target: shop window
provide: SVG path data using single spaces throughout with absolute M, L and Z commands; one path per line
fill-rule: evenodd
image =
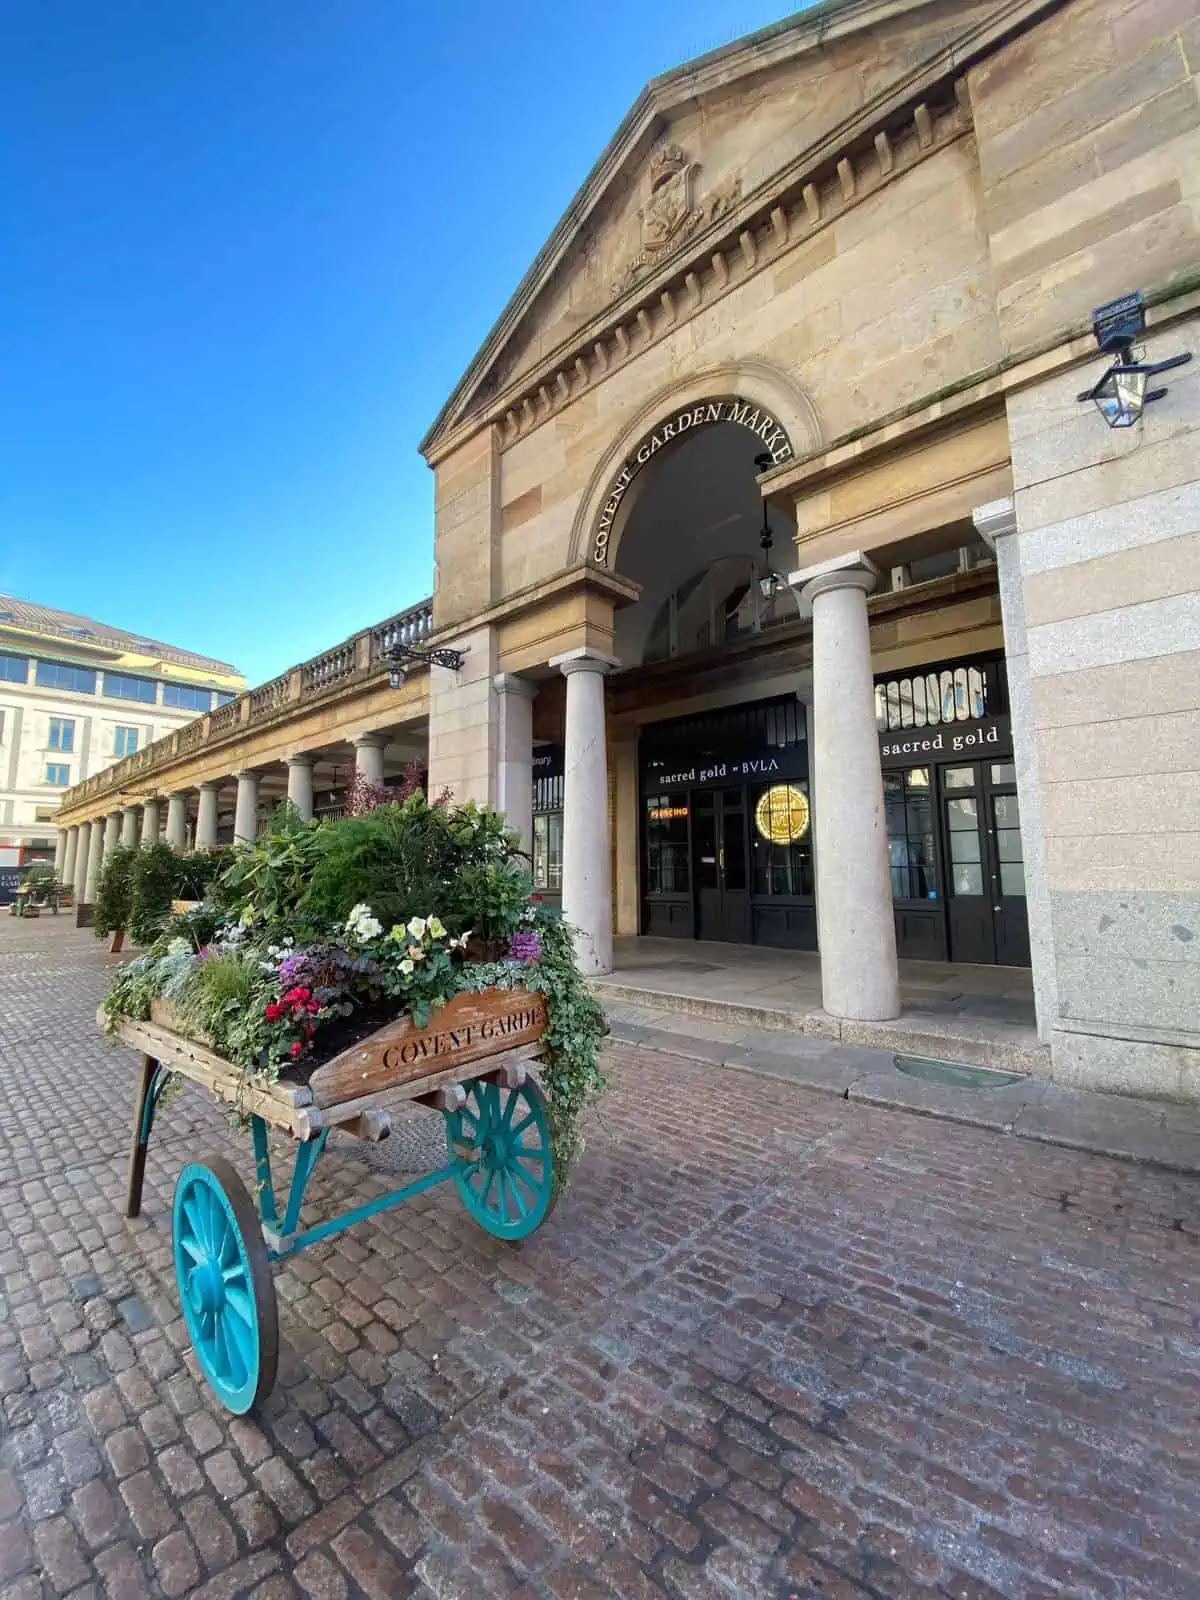
M 532 879 L 534 892 L 561 893 L 562 879 L 563 814 L 559 812 L 535 814 L 533 818 L 533 864 Z
M 118 726 L 115 731 L 114 750 L 114 755 L 118 757 L 128 756 L 136 752 L 138 748 L 138 729 L 133 727 Z
M 48 749 L 68 753 L 72 752 L 74 747 L 75 720 L 51 717 L 49 723 Z
M 937 899 L 937 885 L 931 769 L 919 767 L 883 773 L 885 812 L 892 891 L 894 900 Z
M 36 664 L 35 679 L 37 686 L 77 693 L 95 694 L 97 674 L 94 669 L 57 661 L 39 659 Z
M 5 681 L 25 684 L 28 679 L 28 657 L 7 653 L 0 653 L 0 681 Z
M 686 894 L 690 892 L 689 858 L 688 796 L 686 791 L 649 795 L 645 802 L 646 889 L 649 894 Z
M 875 695 L 877 725 L 880 732 L 978 720 L 1003 707 L 989 704 L 989 678 L 994 678 L 997 700 L 1002 663 L 983 663 L 962 665 L 891 679 L 876 684 Z
M 47 763 L 45 771 L 45 780 L 48 785 L 59 787 L 67 787 L 69 783 L 69 767 L 65 764 Z
M 753 893 L 762 896 L 812 896 L 814 892 L 812 844 L 807 784 L 803 782 L 762 786 L 751 791 Z

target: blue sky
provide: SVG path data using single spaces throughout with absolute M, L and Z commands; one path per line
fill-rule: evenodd
M 415 446 L 645 79 L 795 9 L 747 0 L 607 0 L 607 4 L 416 4 L 399 0 L 4 0 L 0 90 L 0 589 L 231 660 L 257 682 L 430 592 L 433 481 Z

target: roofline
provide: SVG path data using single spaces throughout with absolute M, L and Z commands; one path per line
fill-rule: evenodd
M 787 48 L 778 52 L 778 60 L 820 45 L 833 33 L 855 32 L 872 22 L 924 8 L 936 0 L 823 0 L 763 28 L 693 58 L 649 80 L 631 106 L 500 313 L 467 368 L 418 444 L 419 453 L 427 457 L 459 401 L 479 380 L 517 322 L 518 316 L 554 265 L 595 202 L 603 195 L 628 151 L 657 115 L 665 108 L 664 91 L 683 80 L 698 76 L 706 69 L 755 50 L 774 39 L 792 35 Z M 756 70 L 764 70 L 778 63 L 775 59 L 764 59 Z

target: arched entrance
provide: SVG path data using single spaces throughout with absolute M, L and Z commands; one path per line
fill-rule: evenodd
M 793 528 L 786 516 L 763 501 L 758 477 L 792 453 L 791 440 L 774 415 L 733 396 L 672 411 L 645 434 L 623 465 L 595 523 L 594 560 L 610 550 L 613 569 L 640 585 L 640 598 L 615 616 L 614 649 L 624 669 L 679 662 L 682 669 L 667 694 L 689 699 L 688 662 L 704 663 L 709 673 L 723 651 L 753 652 L 756 637 L 798 618 L 798 601 L 783 579 L 793 552 Z M 699 701 L 694 714 L 644 721 L 638 736 L 638 861 L 641 931 L 647 934 L 816 948 L 806 714 L 797 693 L 766 695 L 749 688 L 743 705 Z

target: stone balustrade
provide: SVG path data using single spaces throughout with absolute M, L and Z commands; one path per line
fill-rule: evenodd
M 206 713 L 171 734 L 140 749 L 63 793 L 61 807 L 64 813 L 105 794 L 119 792 L 158 769 L 167 767 L 182 753 L 194 751 L 287 716 L 298 703 L 307 706 L 342 689 L 355 678 L 377 678 L 385 669 L 388 652 L 398 643 L 417 645 L 432 633 L 432 602 L 430 598 L 356 635 L 320 655 Z

